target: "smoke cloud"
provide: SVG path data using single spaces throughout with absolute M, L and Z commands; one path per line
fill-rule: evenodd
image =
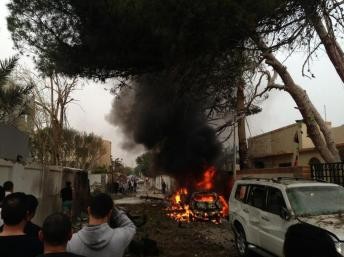
M 154 154 L 154 167 L 157 174 L 162 173 L 170 174 L 179 180 L 184 177 L 199 178 L 206 167 L 215 163 L 221 152 L 221 145 L 218 141 L 214 129 L 208 125 L 200 103 L 188 93 L 180 93 L 181 84 L 176 83 L 172 83 L 164 75 L 145 75 L 132 81 L 130 87 L 125 87 L 114 100 L 111 112 L 107 118 L 113 125 L 120 127 L 126 138 L 123 144 L 123 148 L 127 150 L 131 150 L 135 149 L 137 145 L 142 145 Z

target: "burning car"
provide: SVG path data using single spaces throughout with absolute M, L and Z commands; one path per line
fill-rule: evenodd
M 192 220 L 202 220 L 220 222 L 222 211 L 223 206 L 222 205 L 219 197 L 217 193 L 213 192 L 208 192 L 202 191 L 200 192 L 195 192 L 191 194 L 189 205 L 192 212 Z
M 229 207 L 225 197 L 214 192 L 214 183 L 213 181 L 216 171 L 215 167 L 208 167 L 203 174 L 203 178 L 201 181 L 197 181 L 192 188 L 199 190 L 190 194 L 188 188 L 184 187 L 178 189 L 170 198 L 170 206 L 166 210 L 169 217 L 179 222 L 187 222 L 200 220 L 205 221 L 210 221 L 216 223 L 221 223 L 221 217 L 228 217 Z

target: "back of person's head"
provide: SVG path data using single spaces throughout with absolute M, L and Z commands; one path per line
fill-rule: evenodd
M 66 187 L 71 187 L 71 182 L 69 181 L 66 182 Z
M 337 253 L 334 241 L 326 230 L 320 228 L 309 224 L 303 223 L 300 223 L 290 226 L 286 234 L 284 244 L 284 253 L 285 257 L 338 257 L 341 256 Z
M 17 193 L 13 193 L 5 197 L 2 208 L 1 215 L 2 218 L 5 224 L 8 225 L 12 226 L 17 225 L 21 222 L 26 219 L 27 214 L 26 201 L 26 196 L 24 193 L 18 192 Z
M 9 192 L 13 192 L 14 185 L 12 181 L 8 181 L 4 182 L 3 186 L 4 190 Z
M 104 193 L 100 193 L 93 196 L 91 198 L 89 207 L 90 213 L 94 218 L 105 218 L 113 208 L 114 206 L 112 198 L 108 195 Z
M 68 241 L 69 241 L 72 235 L 72 225 L 70 220 L 68 216 L 62 213 L 56 213 L 49 215 L 44 221 L 40 235 L 41 240 L 42 240 L 47 244 L 55 246 L 66 245 Z
M 0 208 L 1 206 L 1 205 L 5 197 L 5 191 L 1 185 L 0 188 Z
M 30 214 L 34 215 L 38 206 L 38 201 L 36 197 L 35 196 L 30 194 L 26 196 L 26 200 L 27 212 Z

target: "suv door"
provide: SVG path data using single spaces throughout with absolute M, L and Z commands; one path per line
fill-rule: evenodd
M 251 185 L 250 187 L 249 194 L 247 200 L 247 204 L 243 207 L 243 211 L 246 211 L 248 214 L 248 229 L 247 234 L 248 232 L 247 239 L 248 243 L 250 243 L 260 247 L 261 246 L 260 242 L 261 242 L 260 234 L 261 226 L 261 212 L 265 209 L 266 203 L 266 187 L 261 185 Z
M 279 188 L 271 187 L 267 187 L 267 204 L 265 210 L 261 215 L 261 232 L 260 236 L 261 240 L 261 247 L 271 253 L 278 256 L 283 256 L 283 247 L 284 239 L 286 231 L 290 224 L 291 223 L 281 218 L 281 212 L 282 208 L 286 208 L 286 202 L 282 192 Z

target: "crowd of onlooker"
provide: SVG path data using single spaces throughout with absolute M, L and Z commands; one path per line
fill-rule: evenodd
M 135 193 L 137 192 L 138 184 L 138 178 L 134 176 L 123 177 L 123 176 L 116 179 L 111 183 L 109 183 L 107 184 L 107 188 L 108 192 L 115 194 L 121 193 L 124 194 Z
M 48 216 L 44 221 L 42 227 L 35 224 L 32 221 L 38 206 L 38 201 L 35 196 L 26 194 L 21 192 L 13 192 L 13 182 L 7 181 L 0 188 L 0 210 L 1 214 L 0 225 L 0 257 L 34 257 L 38 256 L 61 257 L 76 257 L 80 256 L 91 257 L 122 257 L 125 251 L 136 232 L 136 228 L 134 224 L 127 216 L 124 212 L 114 207 L 113 200 L 109 195 L 102 193 L 92 196 L 90 200 L 88 210 L 89 220 L 87 225 L 77 232 L 73 234 L 71 220 L 69 215 L 65 213 L 54 213 Z M 69 208 L 70 194 L 70 184 L 66 185 L 67 190 L 61 191 L 61 197 L 63 201 L 63 206 Z

